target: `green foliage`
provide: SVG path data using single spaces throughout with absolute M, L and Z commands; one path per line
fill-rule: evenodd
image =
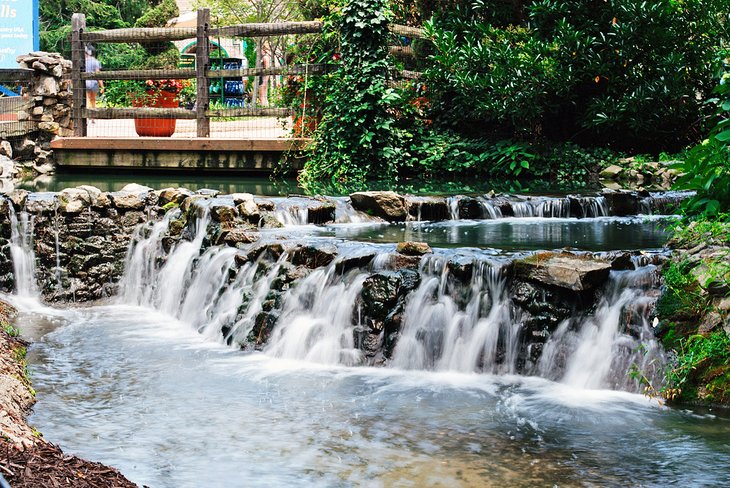
M 730 211 L 730 72 L 723 76 L 720 85 L 715 89 L 717 97 L 710 102 L 717 107 L 717 121 L 715 126 L 711 131 L 707 139 L 690 151 L 684 161 L 675 166 L 685 174 L 675 184 L 676 189 L 694 190 L 698 194 L 687 202 L 684 207 L 687 214 L 692 215 L 703 214 L 709 216 L 716 216 L 721 213 Z
M 729 25 L 725 0 L 650 1 L 618 0 L 609 2 L 576 0 L 536 0 L 525 3 L 525 11 L 495 15 L 494 2 L 474 1 L 469 5 L 439 14 L 424 27 L 434 43 L 433 65 L 427 70 L 426 77 L 431 95 L 433 122 L 451 127 L 462 133 L 495 139 L 541 137 L 557 141 L 573 140 L 591 145 L 608 143 L 627 150 L 657 150 L 679 147 L 697 136 L 696 122 L 707 112 L 702 100 L 711 93 L 714 65 L 722 38 L 727 38 Z
M 588 150 L 574 144 L 527 143 L 523 141 L 505 140 L 493 142 L 485 138 L 470 138 L 449 130 L 435 130 L 426 129 L 419 131 L 408 151 L 410 156 L 410 171 L 418 174 L 443 175 L 478 175 L 493 179 L 530 179 L 539 178 L 544 180 L 555 181 L 565 179 L 574 181 L 579 177 L 587 178 L 594 170 L 617 158 L 616 153 L 605 149 Z
M 9 324 L 3 322 L 2 326 L 6 333 L 11 337 L 19 337 L 20 335 L 20 330 L 17 328 Z
M 706 335 L 693 335 L 685 339 L 680 340 L 675 356 L 669 366 L 665 375 L 665 385 L 661 392 L 667 400 L 674 401 L 680 400 L 689 401 L 698 399 L 711 402 L 724 402 L 730 400 L 730 372 L 729 368 L 730 358 L 730 338 L 723 330 Z
M 703 295 L 699 284 L 691 272 L 693 265 L 685 261 L 672 261 L 663 269 L 663 274 L 665 289 L 657 305 L 657 311 L 660 317 L 687 320 L 697 320 L 708 307 L 707 298 Z
M 368 177 L 392 178 L 396 176 L 397 167 L 404 157 L 401 139 L 404 135 L 397 128 L 393 111 L 402 101 L 399 92 L 388 86 L 387 40 L 389 35 L 386 11 L 386 0 L 350 0 L 327 24 L 328 29 L 338 28 L 340 35 L 342 60 L 339 71 L 329 77 L 331 85 L 324 101 L 322 119 L 318 129 L 314 151 L 300 178 L 304 182 L 321 179 L 330 179 L 334 181 L 348 181 L 363 180 Z
M 715 215 L 710 218 L 706 216 L 699 216 L 689 223 L 685 220 L 676 225 L 672 230 L 672 238 L 670 242 L 671 247 L 686 248 L 691 248 L 700 244 L 719 245 L 726 245 L 730 244 L 730 214 L 727 213 Z
M 134 26 L 140 28 L 146 28 L 163 27 L 171 19 L 180 15 L 179 9 L 175 0 L 163 0 L 154 7 L 148 10 L 136 20 Z
M 58 52 L 70 59 L 70 47 L 69 38 L 71 30 L 71 17 L 73 13 L 82 13 L 86 15 L 87 30 L 124 28 L 133 26 L 136 19 L 150 8 L 152 1 L 146 0 L 41 0 L 39 7 L 40 29 L 40 46 L 43 51 Z

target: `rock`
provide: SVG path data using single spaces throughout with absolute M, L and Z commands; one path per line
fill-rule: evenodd
M 28 196 L 29 192 L 26 190 L 18 189 L 14 190 L 8 194 L 8 198 L 12 201 L 15 208 L 18 209 L 24 209 Z
M 403 197 L 391 191 L 367 191 L 350 194 L 350 198 L 354 209 L 373 215 L 380 217 L 392 222 L 399 221 L 405 221 L 408 215 Z
M 275 203 L 271 200 L 265 199 L 256 198 L 255 201 L 260 211 L 275 211 L 276 207 Z
M 145 198 L 146 194 L 142 193 L 131 193 L 124 191 L 120 192 L 116 192 L 109 194 L 110 199 L 115 207 L 121 210 L 139 210 L 145 208 Z
M 146 193 L 154 190 L 152 188 L 134 183 L 132 183 L 124 186 L 121 190 L 121 192 L 138 193 Z
M 608 278 L 611 267 L 610 263 L 569 253 L 558 253 L 546 252 L 544 253 L 537 253 L 527 258 L 515 261 L 514 266 L 515 276 L 520 279 L 529 280 L 548 285 L 569 289 L 575 291 L 583 291 L 592 289 L 604 283 Z
M 169 203 L 179 204 L 183 202 L 185 198 L 186 198 L 194 194 L 192 192 L 184 188 L 166 188 L 156 192 L 158 195 L 158 203 L 163 206 Z
M 237 217 L 236 209 L 232 205 L 222 204 L 217 203 L 210 206 L 210 214 L 213 220 L 227 225 L 231 225 Z
M 196 191 L 195 194 L 200 195 L 207 197 L 214 198 L 218 196 L 221 192 L 217 190 L 204 188 Z
M 618 179 L 619 176 L 624 172 L 624 168 L 617 165 L 611 165 L 601 171 L 599 176 L 601 179 L 614 180 Z
M 241 228 L 235 228 L 226 233 L 223 239 L 224 242 L 229 245 L 234 247 L 238 244 L 247 244 L 255 242 L 259 240 L 260 234 L 257 232 Z
M 58 123 L 54 122 L 41 122 L 37 124 L 40 131 L 47 132 L 52 134 L 56 134 L 58 133 L 60 129 L 60 125 Z
M 294 249 L 291 253 L 292 256 L 291 261 L 294 265 L 302 265 L 312 269 L 326 266 L 332 262 L 336 258 L 338 251 L 334 245 L 327 244 L 325 245 L 310 245 L 300 246 Z
M 445 198 L 439 197 L 424 197 L 406 196 L 405 200 L 409 215 L 416 220 L 421 221 L 437 221 L 449 219 L 449 208 Z
M 712 331 L 719 326 L 721 326 L 723 322 L 721 315 L 717 312 L 713 311 L 706 314 L 703 319 L 697 331 L 701 334 L 706 334 Z
M 470 197 L 461 197 L 458 202 L 458 213 L 460 219 L 481 219 L 484 215 L 484 211 L 482 203 L 478 199 Z
M 429 245 L 423 242 L 418 242 L 409 241 L 398 243 L 396 247 L 396 251 L 401 254 L 412 256 L 421 256 L 433 252 Z
M 257 224 L 260 219 L 260 208 L 255 201 L 253 195 L 246 193 L 237 193 L 232 195 L 234 203 L 240 216 L 245 219 L 254 224 Z
M 59 91 L 59 82 L 57 78 L 53 76 L 41 75 L 39 80 L 36 85 L 34 94 L 38 96 L 56 96 Z
M 81 190 L 87 193 L 88 197 L 87 203 L 92 206 L 99 207 L 104 207 L 109 205 L 109 200 L 103 192 L 99 188 L 89 185 L 83 185 L 76 188 L 79 190 Z
M 609 215 L 616 216 L 627 216 L 640 214 L 640 197 L 636 192 L 628 191 L 616 191 L 605 189 L 601 194 L 606 198 L 609 209 Z
M 62 213 L 73 214 L 80 213 L 84 208 L 90 204 L 91 200 L 90 194 L 85 190 L 78 188 L 63 189 L 58 195 L 59 209 Z
M 391 311 L 397 305 L 398 293 L 401 282 L 401 276 L 398 272 L 390 271 L 376 273 L 369 277 L 364 281 L 361 293 L 362 307 L 363 314 L 372 320 L 380 322 L 384 321 Z
M 5 156 L 8 158 L 12 159 L 13 157 L 13 151 L 12 146 L 9 141 L 8 141 L 4 139 L 0 140 L 0 156 Z
M 254 200 L 254 196 L 250 193 L 234 193 L 229 195 L 229 197 L 233 199 L 234 205 L 238 206 L 242 203 Z
M 307 220 L 309 224 L 319 225 L 334 222 L 335 218 L 336 208 L 334 202 L 326 199 L 319 199 L 307 206 Z
M 10 178 L 14 175 L 15 171 L 15 166 L 14 162 L 10 158 L 6 156 L 0 155 L 0 177 L 5 178 Z
M 55 170 L 53 164 L 49 163 L 44 163 L 46 164 L 34 165 L 34 168 L 33 166 L 34 171 L 41 175 L 46 174 L 52 174 Z
M 347 254 L 343 256 L 342 255 L 337 259 L 336 268 L 336 273 L 341 274 L 353 269 L 360 269 L 368 266 L 376 256 L 375 252 L 366 250 L 359 253 Z

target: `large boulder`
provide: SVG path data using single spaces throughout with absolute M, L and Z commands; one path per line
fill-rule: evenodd
M 636 215 L 640 213 L 641 198 L 637 192 L 620 190 L 617 191 L 605 189 L 602 194 L 606 199 L 609 209 L 609 215 L 616 216 L 627 216 Z
M 608 279 L 612 265 L 605 261 L 585 256 L 581 256 L 571 253 L 563 253 L 545 252 L 536 254 L 514 262 L 514 271 L 516 278 L 540 283 L 546 285 L 555 286 L 575 291 L 582 291 L 589 290 L 601 285 Z
M 439 221 L 449 219 L 449 207 L 445 198 L 441 197 L 434 197 L 428 196 L 424 197 L 416 196 L 406 196 L 405 201 L 410 217 L 418 221 Z
M 408 215 L 404 198 L 396 193 L 391 191 L 370 191 L 366 192 L 359 192 L 349 195 L 354 209 L 376 216 L 381 217 L 392 222 L 405 221 Z

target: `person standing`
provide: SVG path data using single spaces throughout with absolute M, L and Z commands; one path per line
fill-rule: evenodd
M 102 80 L 86 80 L 86 85 L 87 107 L 92 108 L 96 108 L 96 99 L 97 93 L 103 93 L 104 85 Z M 96 51 L 93 45 L 87 45 L 85 49 L 85 71 L 88 73 L 93 73 L 101 71 L 101 63 L 95 58 Z

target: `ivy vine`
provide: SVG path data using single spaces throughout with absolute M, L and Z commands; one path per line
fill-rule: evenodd
M 391 178 L 395 176 L 401 151 L 392 110 L 399 102 L 401 97 L 396 90 L 388 86 L 388 20 L 387 0 L 349 0 L 340 11 L 336 12 L 327 24 L 329 29 L 336 29 L 340 35 L 340 67 L 331 77 L 331 84 L 322 107 L 322 119 L 315 135 L 314 150 L 299 179 L 304 183 L 327 179 L 337 182 L 356 182 L 371 178 Z

